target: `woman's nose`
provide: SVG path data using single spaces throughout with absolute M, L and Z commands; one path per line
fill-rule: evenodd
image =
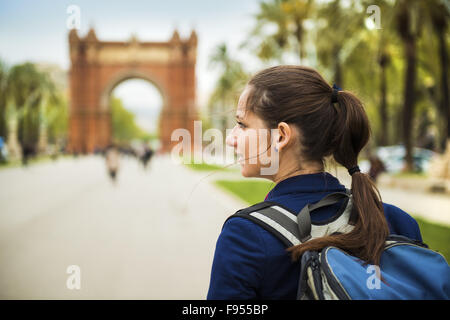
M 234 127 L 230 134 L 226 137 L 226 143 L 227 145 L 235 148 L 237 145 L 237 136 L 235 134 L 235 129 Z

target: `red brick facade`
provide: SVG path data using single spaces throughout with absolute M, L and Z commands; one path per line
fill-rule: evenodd
M 184 128 L 190 131 L 193 138 L 194 120 L 198 119 L 195 102 L 195 72 L 197 41 L 197 34 L 193 31 L 189 39 L 181 40 L 176 30 L 169 42 L 138 42 L 135 37 L 126 42 L 113 42 L 99 41 L 92 28 L 85 38 L 80 38 L 75 30 L 71 30 L 69 37 L 71 64 L 70 77 L 70 97 L 69 142 L 68 148 L 70 152 L 91 153 L 97 147 L 102 148 L 106 146 L 112 141 L 111 126 L 111 115 L 109 105 L 109 98 L 112 91 L 119 83 L 132 78 L 138 78 L 150 81 L 160 92 L 163 98 L 163 105 L 159 122 L 159 133 L 162 151 L 167 153 L 178 141 L 171 142 L 171 133 L 178 128 Z

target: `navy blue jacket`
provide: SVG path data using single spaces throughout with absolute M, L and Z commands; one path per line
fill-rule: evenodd
M 260 226 L 247 219 L 236 217 L 226 222 L 218 239 L 213 262 L 209 289 L 207 299 L 295 299 L 299 277 L 300 267 L 298 262 L 293 262 L 282 242 Z M 295 212 L 299 212 L 306 204 L 316 202 L 329 193 L 346 190 L 335 177 L 328 173 L 316 174 L 300 175 L 288 178 L 278 183 L 269 193 L 265 200 L 276 202 L 290 209 Z M 384 211 L 391 233 L 405 236 L 422 241 L 421 235 L 417 222 L 408 214 L 395 206 L 383 203 Z M 311 213 L 312 222 L 322 221 L 332 217 L 339 210 L 340 204 L 319 209 Z

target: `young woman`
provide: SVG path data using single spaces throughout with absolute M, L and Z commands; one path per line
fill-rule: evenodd
M 260 71 L 251 79 L 240 96 L 236 113 L 237 123 L 227 140 L 227 144 L 234 147 L 241 164 L 241 174 L 246 177 L 262 177 L 277 183 L 264 200 L 276 202 L 298 213 L 306 204 L 317 202 L 329 193 L 345 191 L 345 187 L 331 174 L 324 172 L 325 159 L 330 157 L 349 170 L 352 178 L 353 211 L 356 216 L 356 224 L 350 233 L 329 235 L 292 247 L 287 251 L 282 242 L 260 226 L 249 220 L 237 217 L 226 222 L 218 239 L 212 269 L 208 299 L 296 299 L 300 267 L 298 260 L 305 250 L 317 250 L 330 245 L 344 249 L 371 264 L 378 264 L 386 237 L 391 233 L 422 240 L 417 223 L 411 216 L 395 206 L 382 203 L 378 191 L 369 176 L 359 171 L 357 164 L 358 155 L 369 139 L 370 133 L 369 121 L 362 104 L 352 93 L 332 88 L 316 70 L 300 66 L 277 66 Z M 324 221 L 336 214 L 340 207 L 340 203 L 311 212 L 312 223 Z M 261 159 L 278 159 L 277 170 L 268 175 L 261 172 L 272 164 Z M 266 135 L 268 143 L 261 143 Z M 257 139 L 251 139 L 256 131 Z M 262 136 L 263 129 L 269 133 Z

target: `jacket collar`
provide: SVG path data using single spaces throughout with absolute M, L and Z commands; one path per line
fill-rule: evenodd
M 336 178 L 327 172 L 321 172 L 323 173 L 307 174 L 294 176 L 283 180 L 276 184 L 274 188 L 268 193 L 265 200 L 271 200 L 287 194 L 309 193 L 328 192 L 332 192 L 345 191 L 345 186 L 340 183 L 337 178 Z

